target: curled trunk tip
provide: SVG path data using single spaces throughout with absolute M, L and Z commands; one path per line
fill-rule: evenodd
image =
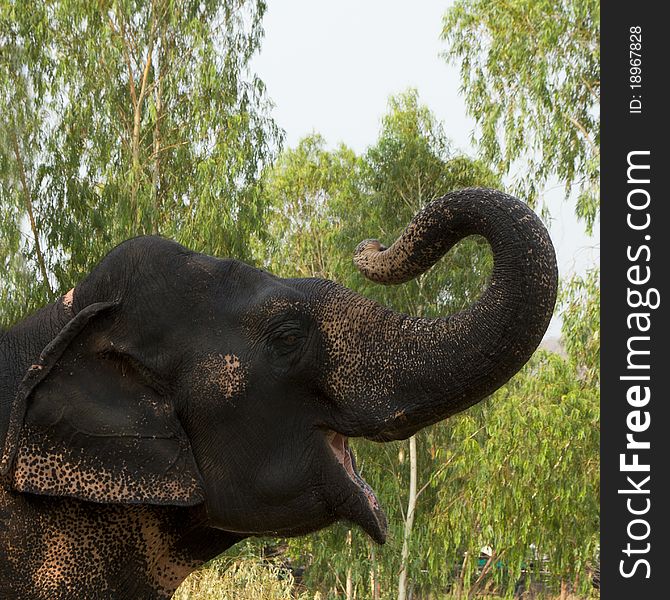
M 387 247 L 382 244 L 379 240 L 373 239 L 370 239 L 360 242 L 355 251 L 353 261 L 361 273 L 368 279 L 377 283 L 385 284 L 390 282 L 393 278 L 392 273 L 388 272 L 385 265 L 380 264 L 379 258 L 379 254 L 387 250 Z

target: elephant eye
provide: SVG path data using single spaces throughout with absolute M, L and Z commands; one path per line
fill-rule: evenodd
M 284 323 L 273 331 L 270 337 L 270 344 L 272 351 L 275 356 L 284 356 L 296 351 L 301 344 L 305 337 L 299 323 Z
M 277 335 L 274 340 L 276 345 L 287 347 L 293 347 L 299 344 L 302 338 L 299 331 L 291 331 L 289 332 L 283 332 Z

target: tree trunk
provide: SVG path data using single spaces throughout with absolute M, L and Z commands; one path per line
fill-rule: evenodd
M 142 178 L 141 149 L 141 130 L 143 111 L 143 105 L 145 100 L 152 63 L 156 31 L 156 15 L 152 3 L 151 24 L 147 49 L 147 58 L 140 77 L 139 86 L 139 93 L 135 84 L 131 88 L 134 102 L 132 139 L 131 137 L 132 160 L 131 171 L 132 175 L 131 196 L 131 209 L 134 221 L 139 231 L 141 223 L 141 208 L 139 204 L 139 198 L 140 182 Z M 130 54 L 134 50 L 132 46 L 126 51 Z M 131 70 L 129 75 L 133 76 Z
M 20 180 L 23 191 L 25 204 L 31 230 L 34 239 L 36 258 L 43 280 L 44 286 L 51 295 L 52 292 L 45 261 L 40 242 L 39 233 L 34 215 L 32 203 L 32 192 L 26 176 L 25 166 L 19 145 L 15 127 L 13 127 L 11 136 L 14 154 L 17 162 Z
M 468 562 L 469 555 L 466 550 L 461 567 L 459 577 L 458 579 L 457 598 L 463 598 L 463 593 L 465 589 L 465 584 L 466 570 Z
M 399 581 L 398 592 L 398 600 L 406 600 L 407 594 L 407 577 L 409 554 L 409 545 L 411 537 L 415 512 L 417 495 L 417 462 L 416 439 L 415 434 L 409 438 L 410 458 L 410 483 L 408 504 L 408 508 L 405 522 Z
M 161 160 L 163 151 L 162 142 L 163 108 L 163 74 L 165 70 L 167 51 L 166 45 L 168 42 L 164 25 L 160 25 L 155 45 L 157 49 L 153 67 L 154 71 L 155 99 L 155 117 L 153 141 L 153 146 L 154 165 L 152 190 L 153 194 L 154 214 L 152 218 L 152 234 L 157 235 L 161 232 L 159 224 L 163 200 L 164 191 L 162 165 Z
M 352 571 L 351 566 L 347 568 L 346 581 L 346 600 L 353 600 L 353 588 Z M 347 538 L 347 544 L 349 548 L 348 552 L 349 560 L 349 566 L 351 565 L 352 555 L 352 531 L 348 529 Z
M 372 541 L 370 544 L 370 560 L 371 564 L 370 571 L 370 577 L 371 593 L 370 598 L 373 600 L 379 600 L 380 594 L 377 571 L 376 549 Z

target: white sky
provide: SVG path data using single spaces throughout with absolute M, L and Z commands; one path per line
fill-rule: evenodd
M 292 147 L 303 137 L 313 132 L 322 134 L 331 148 L 342 142 L 360 153 L 376 141 L 389 96 L 413 87 L 418 90 L 421 99 L 443 123 L 454 148 L 475 155 L 470 140 L 475 124 L 465 113 L 465 102 L 459 95 L 459 71 L 439 56 L 447 48 L 440 39 L 442 16 L 452 1 L 348 0 L 272 0 L 263 22 L 266 34 L 260 55 L 253 60 L 252 68 L 266 84 L 269 95 L 275 103 L 274 117 L 286 133 L 285 146 Z M 546 196 L 552 213 L 551 234 L 557 250 L 561 275 L 583 272 L 599 262 L 599 236 L 586 237 L 583 225 L 576 222 L 572 203 L 563 202 L 563 192 L 554 184 L 549 186 Z M 556 336 L 560 333 L 558 322 L 553 322 L 548 335 Z

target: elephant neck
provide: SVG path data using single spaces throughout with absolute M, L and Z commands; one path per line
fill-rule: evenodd
M 192 507 L 145 506 L 141 507 L 114 507 L 121 511 L 138 512 L 141 536 L 129 550 L 127 554 L 132 564 L 121 563 L 107 573 L 107 578 L 117 582 L 115 573 L 139 573 L 137 577 L 122 582 L 117 589 L 118 598 L 134 599 L 138 597 L 150 597 L 159 600 L 171 598 L 177 589 L 190 574 L 207 562 L 216 557 L 245 537 L 239 535 L 204 526 L 204 508 L 200 506 Z
M 4 442 L 11 408 L 20 384 L 31 365 L 35 363 L 43 350 L 57 335 L 70 319 L 69 311 L 64 307 L 61 299 L 42 308 L 8 330 L 0 333 L 0 448 L 4 447 Z
M 168 600 L 188 575 L 209 560 L 213 559 L 242 538 L 233 534 L 205 527 L 203 523 L 202 509 L 165 506 L 98 504 L 67 498 L 12 493 L 0 486 L 0 514 L 12 515 L 12 535 L 0 536 L 0 597 L 24 598 L 47 597 L 48 590 L 63 589 L 78 590 L 81 595 L 102 600 Z M 33 517 L 49 513 L 48 520 Z

